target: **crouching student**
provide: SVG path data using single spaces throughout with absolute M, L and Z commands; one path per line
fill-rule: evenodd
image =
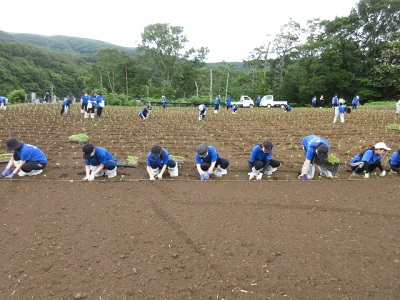
M 317 157 L 321 160 L 326 160 L 328 156 L 328 152 L 330 147 L 330 143 L 326 140 L 316 135 L 307 135 L 302 140 L 302 146 L 304 151 L 305 157 L 305 161 L 302 167 L 300 179 L 303 181 L 308 179 L 312 179 L 314 177 L 315 171 L 314 161 Z M 324 167 L 318 165 L 318 169 L 320 170 L 320 175 L 329 178 L 333 178 L 332 173 Z
M 41 173 L 47 164 L 47 158 L 45 154 L 37 147 L 29 144 L 24 144 L 13 137 L 6 140 L 7 151 L 13 151 L 13 155 L 6 167 L 2 173 L 2 176 L 8 178 L 13 178 L 17 173 L 19 177 L 20 176 L 35 176 Z M 15 168 L 11 173 L 10 170 L 14 164 Z
M 263 174 L 271 176 L 277 169 L 280 165 L 280 161 L 272 159 L 273 153 L 273 145 L 271 141 L 266 141 L 261 144 L 255 145 L 252 150 L 250 155 L 249 162 L 249 180 L 256 178 L 256 180 L 261 180 L 263 175 Z
M 391 156 L 389 161 L 390 165 L 392 171 L 398 173 L 400 176 L 400 148 L 398 151 L 394 152 Z
M 62 107 L 60 113 L 61 117 L 64 113 L 64 115 L 67 115 L 69 111 L 70 105 L 70 103 L 68 99 L 67 98 L 63 98 L 65 99 L 62 102 Z
M 139 116 L 141 120 L 146 120 L 149 116 L 149 112 L 147 108 L 145 108 L 139 111 Z
M 201 121 L 205 119 L 206 111 L 206 105 L 204 104 L 200 104 L 198 107 L 198 120 Z
M 82 147 L 83 155 L 85 166 L 86 176 L 81 180 L 88 181 L 93 181 L 97 177 L 105 176 L 111 178 L 117 176 L 117 166 L 118 162 L 116 158 L 107 150 L 103 148 L 95 146 L 92 144 L 87 144 Z
M 381 142 L 375 144 L 374 147 L 365 150 L 354 157 L 350 162 L 350 166 L 353 171 L 352 176 L 358 176 L 364 172 L 364 178 L 369 178 L 369 174 L 377 168 L 381 171 L 380 176 L 385 176 L 386 172 L 383 168 L 382 163 L 381 165 L 382 156 L 387 150 L 391 150 L 385 143 Z
M 178 164 L 169 156 L 169 152 L 165 149 L 157 145 L 151 149 L 151 151 L 147 157 L 147 171 L 149 175 L 149 180 L 162 179 L 166 169 L 172 178 L 178 176 Z
M 217 177 L 221 177 L 226 174 L 227 174 L 227 170 L 226 170 L 229 165 L 229 160 L 225 158 L 220 157 L 220 156 L 217 152 L 216 148 L 212 146 L 208 146 L 204 144 L 200 144 L 197 149 L 195 160 L 197 170 L 200 176 L 200 180 L 208 180 L 210 177 L 210 173 Z

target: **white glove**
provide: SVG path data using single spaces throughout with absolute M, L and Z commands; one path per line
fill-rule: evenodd
M 89 176 L 87 175 L 81 180 L 86 181 L 90 180 L 89 179 Z
M 382 177 L 384 177 L 386 175 L 386 171 L 384 170 L 383 170 L 380 175 Z
M 369 173 L 365 173 L 364 178 L 368 179 L 369 177 Z
M 156 176 L 154 177 L 160 180 L 162 180 L 162 174 L 161 173 Z
M 263 173 L 259 173 L 256 177 L 256 180 L 261 180 L 263 176 Z
M 152 175 L 150 175 L 149 180 L 150 180 L 154 181 L 155 179 L 156 178 Z
M 88 181 L 93 181 L 95 179 L 95 175 L 92 173 L 91 173 L 88 178 Z
M 250 180 L 254 179 L 256 175 L 254 174 L 256 173 L 251 172 L 247 174 L 249 175 L 249 179 Z

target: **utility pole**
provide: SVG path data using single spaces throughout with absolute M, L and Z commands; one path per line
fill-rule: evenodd
M 53 92 L 54 86 L 53 85 L 49 86 L 51 87 L 51 102 L 53 99 L 54 93 Z

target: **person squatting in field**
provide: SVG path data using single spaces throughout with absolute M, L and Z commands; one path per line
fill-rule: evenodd
M 2 176 L 8 178 L 13 178 L 17 173 L 19 177 L 20 176 L 35 176 L 41 173 L 46 166 L 48 161 L 46 156 L 38 147 L 18 141 L 16 138 L 12 137 L 6 140 L 7 151 L 13 151 L 13 155 L 2 173 Z M 14 164 L 15 168 L 10 174 L 10 169 Z
M 86 176 L 81 180 L 88 181 L 93 181 L 97 177 L 105 176 L 111 178 L 117 176 L 117 166 L 118 162 L 116 158 L 107 150 L 103 148 L 95 146 L 92 144 L 85 144 L 82 148 L 85 167 Z
M 397 150 L 399 151 L 394 152 L 391 156 L 389 161 L 390 165 L 392 171 L 398 173 L 400 176 L 400 149 Z
M 200 180 L 208 180 L 210 177 L 210 173 L 217 177 L 221 177 L 226 174 L 227 174 L 227 170 L 226 170 L 229 165 L 229 160 L 225 158 L 220 157 L 220 156 L 217 152 L 216 148 L 212 146 L 208 146 L 204 144 L 200 144 L 197 149 L 195 160 L 197 170 L 200 176 Z
M 90 116 L 92 118 L 96 117 L 95 116 L 95 108 L 97 104 L 96 99 L 97 94 L 94 92 L 89 98 L 88 104 L 87 106 L 87 110 L 85 114 L 84 113 L 84 118 L 88 118 Z
M 340 98 L 339 106 L 335 107 L 334 118 L 333 123 L 337 123 L 336 122 L 339 116 L 340 120 L 340 122 L 343 123 L 345 122 L 345 115 L 347 108 L 347 107 L 345 104 L 345 100 L 341 99 Z
M 302 140 L 302 145 L 305 155 L 305 161 L 302 168 L 300 178 L 303 181 L 307 179 L 311 179 L 314 177 L 315 171 L 314 161 L 316 157 L 322 160 L 326 160 L 328 155 L 329 147 L 330 149 L 330 144 L 327 140 L 320 137 L 316 135 L 307 135 Z M 333 178 L 332 173 L 324 167 L 318 166 L 320 171 L 320 175 L 326 177 Z
M 145 108 L 139 111 L 139 116 L 141 120 L 146 120 L 149 116 L 149 112 L 147 108 Z
M 221 98 L 220 95 L 218 95 L 215 100 L 215 104 L 214 113 L 218 113 L 218 112 L 220 105 Z
M 200 104 L 198 107 L 198 120 L 201 121 L 205 119 L 206 111 L 206 105 L 204 104 Z
M 391 150 L 384 142 L 379 142 L 372 147 L 363 151 L 351 159 L 350 166 L 353 171 L 352 175 L 357 176 L 364 172 L 364 178 L 369 178 L 369 174 L 377 168 L 381 171 L 380 176 L 385 176 L 386 172 L 383 168 L 382 163 L 381 165 L 382 156 L 386 151 Z
M 70 107 L 70 102 L 67 98 L 64 98 L 63 102 L 62 100 L 62 107 L 60 113 L 61 117 L 64 113 L 64 115 L 67 115 L 69 111 Z
M 249 180 L 256 178 L 256 180 L 262 180 L 263 174 L 271 176 L 277 169 L 280 165 L 280 161 L 272 159 L 273 155 L 273 145 L 271 141 L 267 140 L 260 144 L 254 146 L 251 152 L 250 157 L 248 162 L 249 164 Z
M 146 168 L 149 175 L 149 180 L 162 179 L 166 169 L 172 178 L 178 176 L 178 164 L 169 156 L 169 152 L 165 149 L 157 145 L 152 147 L 151 152 L 148 153 L 147 158 L 147 166 Z
M 85 113 L 86 112 L 88 107 L 89 97 L 86 92 L 85 94 L 84 92 L 84 94 L 81 98 L 81 113 Z
M 232 114 L 237 114 L 238 110 L 238 105 L 234 104 L 236 105 L 233 105 L 232 110 Z

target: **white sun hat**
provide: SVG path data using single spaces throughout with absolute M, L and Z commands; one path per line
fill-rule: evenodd
M 391 150 L 391 148 L 390 148 L 383 142 L 378 142 L 378 143 L 374 145 L 375 150 L 376 149 L 380 149 Z

